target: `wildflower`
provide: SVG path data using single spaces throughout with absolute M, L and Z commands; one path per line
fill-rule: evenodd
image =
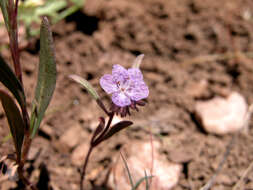
M 136 106 L 137 105 L 145 105 L 145 102 L 141 100 L 147 98 L 149 94 L 149 90 L 143 79 L 143 76 L 139 68 L 132 68 L 126 69 L 123 67 L 119 65 L 114 65 L 113 67 L 112 74 L 105 74 L 100 80 L 100 84 L 103 89 L 107 93 L 112 95 L 112 100 L 113 104 L 111 109 L 115 112 L 121 114 L 121 116 L 126 116 L 128 113 L 130 116 L 129 107 L 138 110 Z

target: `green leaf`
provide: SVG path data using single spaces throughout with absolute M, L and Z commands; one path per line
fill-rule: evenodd
M 32 27 L 30 26 L 33 22 L 38 23 L 40 22 L 40 17 L 43 16 L 50 16 L 55 17 L 59 11 L 67 7 L 67 3 L 66 0 L 54 0 L 40 1 L 36 1 L 38 2 L 26 0 L 26 1 L 20 3 L 19 8 L 19 19 L 23 21 L 27 27 Z
M 123 161 L 128 174 L 129 179 L 131 186 L 132 190 L 134 188 L 134 184 L 133 181 L 129 168 L 126 160 L 122 154 L 120 151 L 120 153 L 121 157 Z
M 60 13 L 52 19 L 52 22 L 55 23 L 60 22 L 58 21 L 62 20 L 70 15 L 74 14 L 74 13 L 80 9 L 80 7 L 78 6 L 74 6 L 70 7 L 66 9 Z
M 12 93 L 17 100 L 21 107 L 24 105 L 25 105 L 25 96 L 23 88 L 21 84 L 12 70 L 9 66 L 0 55 L 0 82 L 2 82 Z
M 35 94 L 34 104 L 33 106 L 34 108 L 32 113 L 31 120 L 32 138 L 34 137 L 39 127 L 46 110 L 50 102 L 55 88 L 56 82 L 56 72 L 55 55 L 53 46 L 53 42 L 52 33 L 49 26 L 49 22 L 47 18 L 45 16 L 42 21 L 40 32 L 40 56 L 39 69 L 36 89 Z
M 118 132 L 128 127 L 134 123 L 130 121 L 121 121 L 111 127 L 109 131 L 107 132 L 103 138 L 103 141 L 110 138 L 112 136 Z
M 148 177 L 145 169 L 144 174 L 145 172 L 145 178 L 146 190 L 149 190 L 149 184 Z
M 78 7 L 82 8 L 85 2 L 85 0 L 71 0 L 72 2 L 75 6 L 80 6 Z
M 0 0 L 0 5 L 4 19 L 6 27 L 9 33 L 10 29 L 9 15 L 8 12 L 9 0 Z
M 36 10 L 36 14 L 39 16 L 44 15 L 53 16 L 53 17 L 57 15 L 57 11 L 58 12 L 62 9 L 67 7 L 67 1 L 65 0 L 49 0 L 45 1 L 44 5 L 37 8 L 39 9 Z
M 101 99 L 100 98 L 93 86 L 86 80 L 76 75 L 70 75 L 69 77 L 76 82 L 82 85 L 95 100 Z
M 133 188 L 131 189 L 133 190 L 137 190 L 137 189 L 141 183 L 145 180 L 146 181 L 146 188 L 147 190 L 150 188 L 147 186 L 148 182 L 147 183 L 149 177 L 150 178 L 155 177 L 153 176 L 147 176 L 145 172 L 145 177 L 143 177 L 137 181 L 137 182 Z
M 52 24 L 54 24 L 67 17 L 71 15 L 83 7 L 84 3 L 84 0 L 24 0 L 26 1 L 21 1 L 20 0 L 18 12 L 19 11 L 18 19 L 25 25 L 27 38 L 28 37 L 32 36 L 36 36 L 40 33 L 36 26 L 30 26 L 34 23 L 35 23 L 39 24 L 42 16 L 48 16 Z
M 67 8 L 63 11 L 62 11 L 56 16 L 52 19 L 54 24 L 55 23 L 56 23 L 65 18 L 73 14 L 84 6 L 84 0 L 71 0 L 71 4 L 73 4 L 72 6 Z
M 17 154 L 17 156 L 18 160 L 19 160 L 21 156 L 21 152 L 24 136 L 24 131 L 25 125 L 23 119 L 19 110 L 15 102 L 11 96 L 3 90 L 0 89 L 0 97 L 3 108 L 7 117 L 10 129 L 13 139 Z

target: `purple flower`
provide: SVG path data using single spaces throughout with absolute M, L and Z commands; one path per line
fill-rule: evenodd
M 149 94 L 149 90 L 148 87 L 143 80 L 143 76 L 140 70 L 141 69 L 135 68 L 125 69 L 125 68 L 119 65 L 114 65 L 113 67 L 112 74 L 105 74 L 100 80 L 100 84 L 104 91 L 105 90 L 107 94 L 112 94 L 112 102 L 117 106 L 122 108 L 128 106 L 132 105 L 141 100 L 147 98 Z

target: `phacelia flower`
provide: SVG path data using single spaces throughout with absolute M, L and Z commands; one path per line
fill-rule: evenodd
M 113 67 L 112 74 L 105 74 L 100 80 L 100 84 L 103 89 L 107 93 L 112 95 L 112 101 L 114 105 L 112 106 L 114 110 L 114 111 L 121 110 L 121 112 L 126 112 L 122 115 L 124 116 L 129 113 L 129 109 L 128 107 L 136 109 L 136 105 L 141 105 L 143 104 L 142 99 L 143 99 L 147 98 L 149 94 L 149 90 L 143 79 L 143 76 L 139 68 L 132 68 L 126 69 L 123 67 L 119 65 L 114 65 Z M 122 108 L 126 108 L 125 110 Z

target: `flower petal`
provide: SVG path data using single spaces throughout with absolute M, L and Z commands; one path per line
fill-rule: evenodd
M 126 90 L 126 94 L 130 97 L 131 100 L 138 101 L 142 99 L 143 99 L 147 98 L 149 94 L 149 90 L 148 87 L 143 80 L 139 81 L 132 81 L 132 83 L 130 87 Z
M 139 80 L 143 80 L 143 76 L 140 70 L 141 69 L 135 68 L 132 68 L 128 69 L 128 72 L 130 79 Z
M 116 64 L 118 65 L 113 65 L 112 76 L 113 76 L 113 80 L 116 82 L 125 83 L 125 81 L 129 78 L 127 69 L 126 69 L 120 65 Z
M 100 85 L 106 93 L 110 94 L 117 91 L 118 89 L 116 84 L 113 80 L 113 76 L 109 74 L 105 74 L 102 78 L 101 76 L 100 83 Z
M 131 100 L 130 99 L 125 93 L 121 92 L 116 92 L 112 94 L 112 102 L 116 105 L 120 107 L 124 107 L 129 105 L 131 104 Z

